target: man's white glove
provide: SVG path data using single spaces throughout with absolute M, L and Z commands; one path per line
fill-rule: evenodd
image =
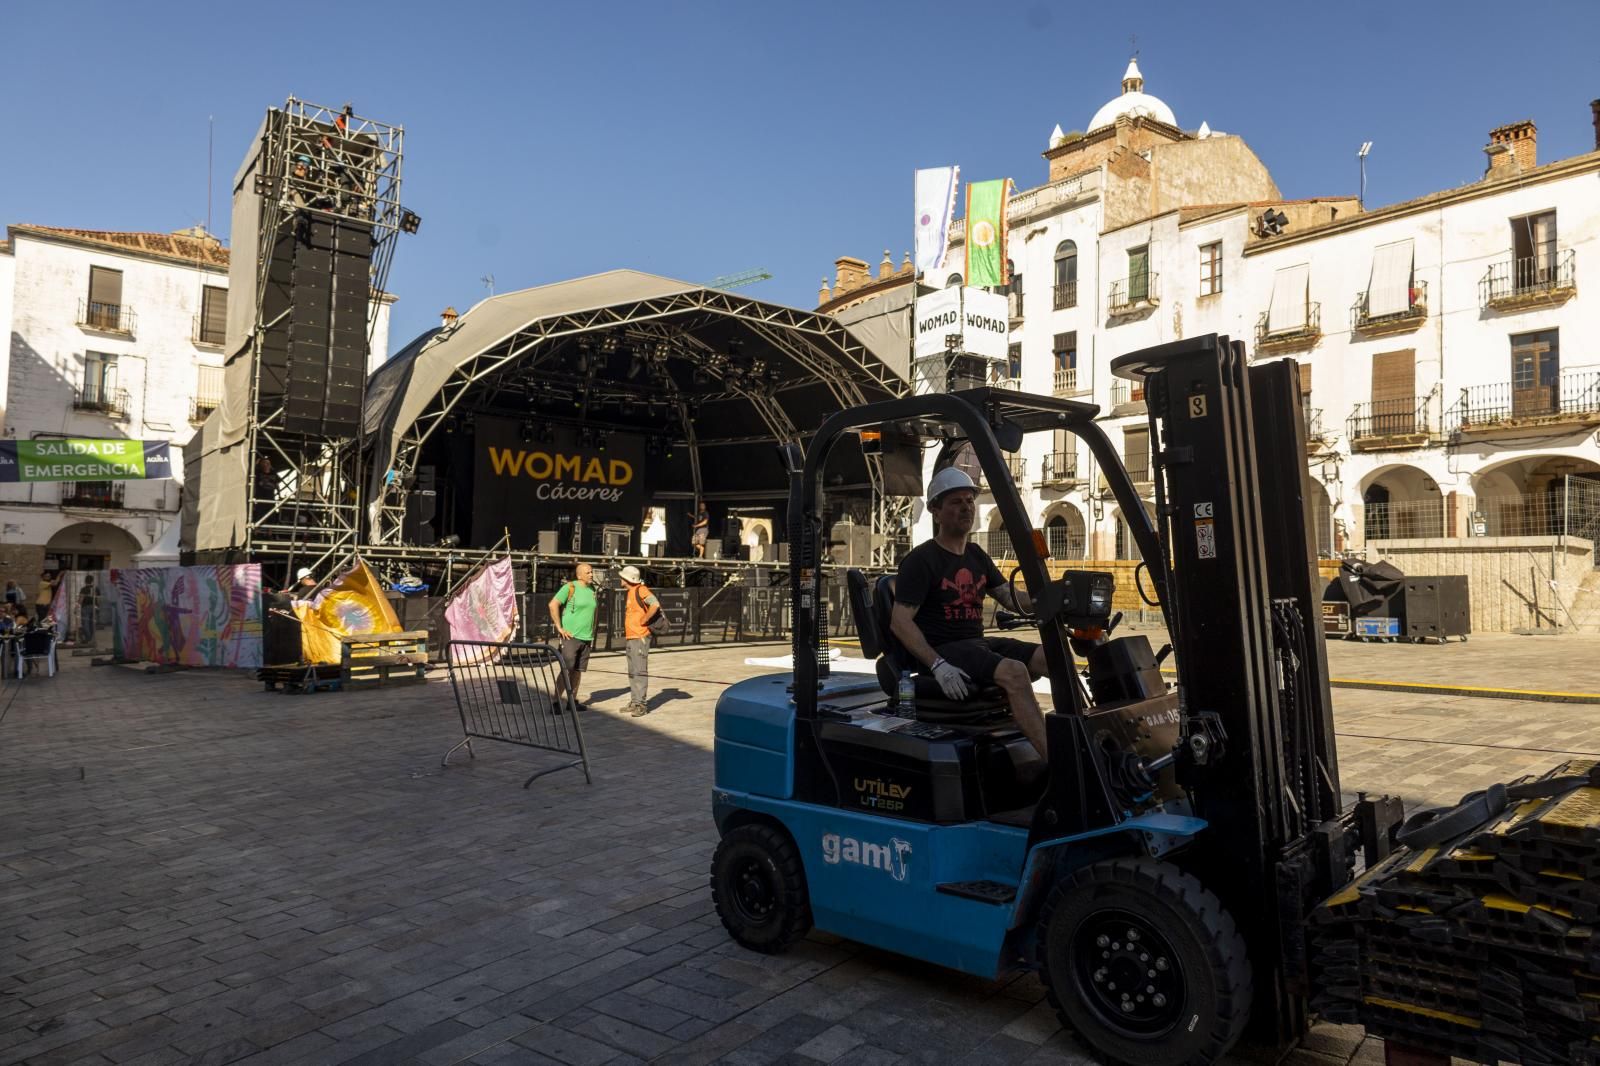
M 971 679 L 965 672 L 942 658 L 937 658 L 929 669 L 947 699 L 957 701 L 966 699 L 970 691 Z

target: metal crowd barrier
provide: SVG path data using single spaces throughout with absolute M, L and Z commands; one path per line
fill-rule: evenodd
M 462 724 L 463 739 L 444 754 L 440 766 L 447 766 L 451 754 L 464 746 L 473 759 L 472 740 L 491 740 L 575 756 L 573 760 L 533 773 L 524 783 L 524 788 L 543 775 L 580 766 L 587 782 L 592 783 L 586 750 L 566 668 L 556 648 L 548 644 L 450 641 L 446 649 L 446 661 Z M 562 695 L 556 696 L 559 681 Z

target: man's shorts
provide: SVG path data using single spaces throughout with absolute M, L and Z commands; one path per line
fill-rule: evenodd
M 934 649 L 937 655 L 962 670 L 975 682 L 981 686 L 993 685 L 996 668 L 1005 660 L 1009 659 L 1028 664 L 1041 645 L 1003 637 L 986 637 L 944 644 Z
M 569 671 L 580 672 L 586 669 L 589 662 L 592 642 L 573 638 L 567 638 L 562 641 L 560 648 L 561 655 Z

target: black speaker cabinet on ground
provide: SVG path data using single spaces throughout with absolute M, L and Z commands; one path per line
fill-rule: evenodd
M 1468 582 L 1465 575 L 1407 578 L 1404 583 L 1399 617 L 1403 619 L 1405 636 L 1414 641 L 1433 641 L 1442 643 L 1449 637 L 1465 638 L 1471 633 Z

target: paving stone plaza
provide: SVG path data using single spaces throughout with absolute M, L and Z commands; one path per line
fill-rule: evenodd
M 445 675 L 409 688 L 296 696 L 266 691 L 242 674 L 202 671 L 155 674 L 66 658 L 59 676 L 6 684 L 0 726 L 0 1064 L 567 1063 L 1043 1063 L 1092 1061 L 1058 1023 L 1034 977 L 994 985 L 815 933 L 792 954 L 771 959 L 736 948 L 713 915 L 706 877 L 715 836 L 710 816 L 712 705 L 724 685 L 761 671 L 743 660 L 785 651 L 772 645 L 658 653 L 652 659 L 652 715 L 628 718 L 625 662 L 597 656 L 584 684 L 594 708 L 583 718 L 595 781 L 570 770 L 518 787 L 550 755 L 488 742 L 441 770 L 439 756 L 459 739 L 459 721 Z M 1408 810 L 1556 764 L 1565 754 L 1600 754 L 1600 705 L 1335 689 L 1343 788 L 1403 794 Z M 1600 692 L 1600 638 L 1486 636 L 1442 647 L 1330 644 L 1331 675 L 1485 687 Z M 1290 1058 L 1296 1064 L 1381 1063 L 1381 1047 L 1358 1030 L 1322 1026 Z

